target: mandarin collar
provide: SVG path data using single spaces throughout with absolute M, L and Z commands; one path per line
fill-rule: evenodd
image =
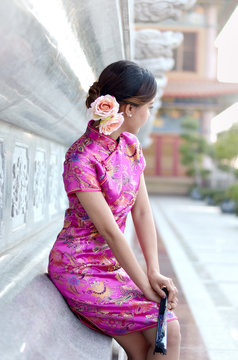
M 98 141 L 104 148 L 110 151 L 110 152 L 115 150 L 117 148 L 118 144 L 116 140 L 107 135 L 100 133 L 98 129 L 94 128 L 93 125 L 95 122 L 94 120 L 90 120 L 88 124 L 86 132 L 87 136 L 88 136 L 94 140 Z M 120 141 L 120 136 L 119 138 L 119 143 Z

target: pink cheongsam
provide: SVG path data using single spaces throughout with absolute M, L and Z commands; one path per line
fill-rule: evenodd
M 134 204 L 139 187 L 140 176 L 144 169 L 145 162 L 141 148 L 136 136 L 126 132 L 121 133 L 118 142 L 106 135 L 102 134 L 92 126 L 95 121 L 91 120 L 84 135 L 77 140 L 67 151 L 64 166 L 63 179 L 69 202 L 69 206 L 65 213 L 64 225 L 50 253 L 48 270 L 50 278 L 67 302 L 72 311 L 89 327 L 109 335 L 122 335 L 140 331 L 157 325 L 159 304 L 146 299 L 141 291 L 134 283 L 117 261 L 106 241 L 99 233 L 77 198 L 76 192 L 85 191 L 101 191 L 106 200 L 121 231 L 124 232 L 127 216 Z M 168 310 L 168 321 L 177 319 L 176 315 Z

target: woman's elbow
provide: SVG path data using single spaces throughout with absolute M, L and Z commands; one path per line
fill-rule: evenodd
M 120 231 L 119 228 L 113 226 L 113 227 L 107 225 L 105 226 L 100 226 L 98 229 L 99 232 L 102 237 L 110 244 L 115 241 L 118 237 Z
M 149 215 L 150 215 L 150 209 L 146 207 L 144 207 L 140 206 L 142 207 L 137 207 L 133 208 L 131 212 L 132 214 L 133 219 L 142 220 Z

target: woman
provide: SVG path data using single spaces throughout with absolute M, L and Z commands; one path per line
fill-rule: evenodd
M 167 360 L 179 360 L 180 335 L 178 321 L 173 311 L 177 304 L 177 290 L 172 280 L 160 274 L 158 259 L 156 232 L 143 176 L 145 161 L 138 141 L 135 135 L 147 120 L 156 94 L 156 81 L 150 72 L 129 61 L 118 61 L 105 68 L 97 81 L 90 87 L 86 105 L 91 111 L 93 120 L 89 122 L 86 133 L 70 147 L 66 154 L 63 177 L 70 207 L 66 210 L 64 225 L 50 253 L 49 266 L 49 276 L 66 300 L 73 312 L 89 327 L 114 337 L 125 350 L 129 359 L 142 360 L 163 358 L 161 354 L 152 355 L 155 342 L 159 303 L 164 293 L 161 287 L 167 287 L 169 292 L 168 303 L 168 339 Z M 147 266 L 147 274 L 142 270 L 125 238 L 124 233 L 127 215 L 130 211 Z

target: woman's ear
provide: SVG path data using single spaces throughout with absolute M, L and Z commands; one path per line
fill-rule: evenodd
M 133 109 L 133 105 L 129 104 L 125 104 L 123 110 L 124 114 L 128 117 L 131 117 L 132 115 Z

